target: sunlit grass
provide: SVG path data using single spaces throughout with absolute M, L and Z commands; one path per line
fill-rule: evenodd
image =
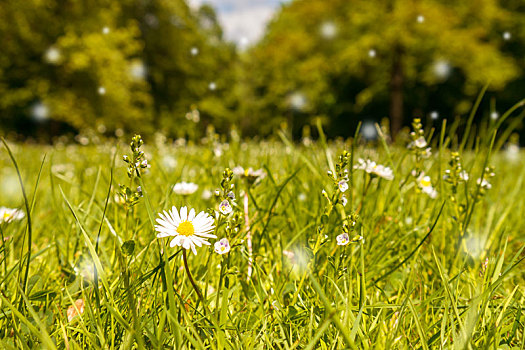
M 89 146 L 40 146 L 8 144 L 19 170 L 20 178 L 5 146 L 0 154 L 0 206 L 21 208 L 26 218 L 1 223 L 0 272 L 0 343 L 3 348 L 210 348 L 275 349 L 482 348 L 525 348 L 522 308 L 524 301 L 523 248 L 525 155 L 495 150 L 488 125 L 487 136 L 460 144 L 448 131 L 433 136 L 431 157 L 421 159 L 404 145 L 364 144 L 350 140 L 327 143 L 323 139 L 307 146 L 293 144 L 283 135 L 280 141 L 218 143 L 210 141 L 202 145 L 185 145 L 146 139 L 142 148 L 151 167 L 130 179 L 122 156 L 130 153 L 127 145 L 108 142 Z M 238 166 L 264 170 L 265 177 L 251 182 L 248 173 L 233 176 L 233 214 L 218 216 L 211 246 L 197 247 L 197 255 L 186 255 L 191 276 L 185 271 L 181 247 L 169 247 L 170 240 L 156 238 L 154 221 L 163 210 L 187 205 L 198 212 L 211 208 L 217 211 L 229 192 L 229 182 L 221 188 L 225 169 Z M 458 184 L 456 194 L 443 177 L 451 159 L 451 149 L 464 149 L 460 154 L 462 167 L 469 175 L 469 180 Z M 335 172 L 342 150 L 348 151 L 346 206 L 334 201 L 345 187 L 335 186 L 327 171 Z M 366 171 L 354 168 L 359 158 L 370 159 L 392 169 L 393 179 L 371 176 Z M 417 168 L 427 175 L 438 195 L 432 199 L 411 173 Z M 141 193 L 135 205 L 127 206 L 118 195 L 121 184 Z M 354 213 L 356 219 L 347 245 L 337 245 L 337 238 Z M 197 191 L 188 195 L 175 194 L 172 186 L 183 181 L 197 183 Z M 232 250 L 222 255 L 215 253 L 213 243 L 227 236 Z M 477 183 L 490 164 L 495 170 L 488 189 Z M 248 231 L 253 249 L 248 250 Z

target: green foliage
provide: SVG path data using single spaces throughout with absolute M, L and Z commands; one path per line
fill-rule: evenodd
M 266 36 L 249 54 L 248 62 L 249 70 L 256 72 L 247 84 L 248 95 L 246 108 L 257 116 L 254 124 L 274 118 L 294 124 L 296 132 L 305 124 L 311 123 L 312 117 L 323 116 L 329 123 L 331 133 L 340 134 L 342 128 L 357 124 L 358 119 L 369 117 L 377 121 L 388 113 L 390 117 L 425 116 L 422 112 L 437 109 L 444 113 L 464 113 L 469 110 L 472 97 L 486 83 L 490 83 L 490 91 L 502 90 L 509 81 L 516 80 L 522 75 L 520 50 L 523 34 L 518 25 L 523 17 L 523 9 L 514 4 L 494 0 L 482 1 L 382 1 L 356 1 L 334 0 L 330 1 L 294 1 L 284 6 L 269 26 Z M 294 108 L 291 100 L 296 93 L 304 95 L 305 103 L 301 108 Z M 513 34 L 513 46 L 505 42 L 501 34 L 509 29 Z M 401 104 L 398 110 L 392 108 L 395 103 Z M 403 109 L 403 103 L 409 107 Z
M 232 83 L 228 67 L 234 62 L 235 52 L 232 46 L 224 43 L 213 11 L 210 7 L 195 11 L 190 10 L 183 0 L 170 1 L 156 0 L 147 2 L 98 0 L 94 1 L 75 0 L 63 2 L 52 0 L 37 1 L 33 0 L 23 1 L 9 0 L 3 2 L 0 8 L 0 35 L 3 39 L 3 48 L 0 54 L 0 112 L 3 129 L 17 129 L 29 134 L 43 122 L 31 120 L 34 106 L 41 104 L 47 108 L 41 119 L 51 118 L 52 122 L 44 126 L 52 129 L 42 131 L 53 135 L 62 132 L 62 124 L 80 131 L 98 130 L 104 133 L 113 133 L 116 129 L 135 130 L 149 135 L 158 130 L 184 137 L 186 132 L 180 129 L 181 122 L 193 104 L 202 109 L 205 124 L 215 117 L 219 127 L 232 118 L 226 96 Z M 211 91 L 208 87 L 214 81 L 218 89 Z M 192 55 L 192 48 L 198 49 L 198 54 Z

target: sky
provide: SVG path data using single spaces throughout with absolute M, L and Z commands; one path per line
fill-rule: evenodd
M 281 4 L 288 0 L 187 0 L 191 7 L 198 7 L 203 4 L 209 4 L 215 8 L 226 39 L 233 41 L 242 46 L 251 45 L 261 38 L 264 33 L 266 24 L 272 17 Z

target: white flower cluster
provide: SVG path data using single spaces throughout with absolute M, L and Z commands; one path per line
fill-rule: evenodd
M 378 164 L 370 159 L 364 160 L 359 157 L 358 162 L 354 167 L 354 169 L 358 169 L 363 170 L 369 174 L 383 178 L 387 180 L 393 180 L 394 176 L 391 168 Z

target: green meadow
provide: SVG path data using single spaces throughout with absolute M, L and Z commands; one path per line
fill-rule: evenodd
M 379 131 L 379 141 L 367 142 L 359 137 L 326 141 L 321 131 L 319 139 L 292 143 L 284 130 L 274 139 L 256 142 L 210 134 L 203 140 L 186 141 L 166 139 L 160 135 L 144 139 L 124 137 L 119 140 L 89 140 L 80 145 L 56 143 L 52 146 L 5 143 L 0 152 L 1 206 L 19 211 L 3 211 L 0 221 L 2 240 L 0 254 L 0 345 L 6 349 L 60 348 L 65 349 L 195 349 L 525 349 L 524 318 L 524 233 L 525 157 L 518 147 L 507 142 L 505 129 L 497 133 L 498 122 L 488 121 L 478 135 L 459 134 L 458 123 L 426 130 L 415 120 L 412 134 L 400 135 L 394 144 Z M 191 247 L 184 242 L 191 238 L 198 244 Z M 163 224 L 167 235 L 157 237 Z

